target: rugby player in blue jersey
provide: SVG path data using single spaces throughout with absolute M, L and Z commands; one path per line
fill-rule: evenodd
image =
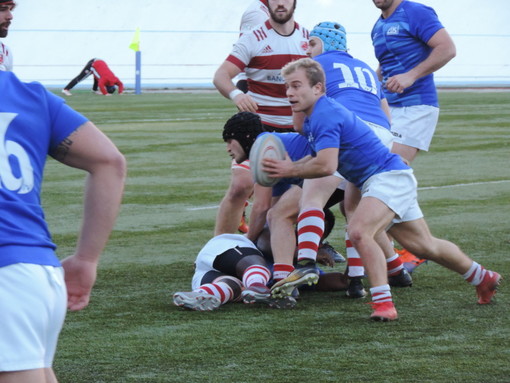
M 254 242 L 257 241 L 267 222 L 271 233 L 271 247 L 274 260 L 273 276 L 274 280 L 281 280 L 288 276 L 294 269 L 293 263 L 296 244 L 294 239 L 295 233 L 295 225 L 299 211 L 299 201 L 301 197 L 303 179 L 299 178 L 281 179 L 274 187 L 266 187 L 255 185 L 250 227 L 246 237 Z M 227 150 L 236 163 L 241 163 L 247 159 L 251 148 L 257 136 L 264 133 L 259 115 L 249 112 L 240 112 L 230 118 L 224 128 L 223 137 L 227 144 Z M 296 133 L 273 133 L 281 139 L 290 158 L 295 161 L 311 155 L 310 147 L 305 137 Z M 327 208 L 340 202 L 343 198 L 343 190 L 337 189 L 342 180 L 338 174 L 322 181 L 328 184 L 322 186 L 329 191 L 324 193 L 322 207 Z M 319 240 L 317 246 L 324 250 L 324 244 Z
M 66 308 L 73 311 L 82 310 L 88 305 L 92 288 L 95 282 L 99 259 L 111 232 L 120 206 L 126 172 L 126 163 L 124 157 L 110 140 L 89 120 L 65 104 L 63 99 L 50 93 L 40 83 L 23 83 L 13 73 L 0 71 L 0 168 L 0 324 L 0 382 L 56 383 L 57 379 L 52 368 L 58 338 L 66 313 Z M 50 156 L 65 165 L 87 171 L 84 195 L 83 220 L 74 254 L 60 261 L 55 252 L 56 246 L 51 237 L 41 203 L 41 190 L 45 165 Z
M 310 33 L 309 46 L 307 53 L 310 57 L 321 64 L 326 76 L 326 95 L 333 98 L 355 114 L 368 124 L 386 146 L 391 149 L 393 144 L 393 137 L 390 131 L 390 111 L 379 80 L 374 70 L 366 63 L 350 55 L 347 51 L 347 36 L 345 28 L 339 23 L 325 21 L 317 24 Z M 363 298 L 366 294 L 362 281 L 365 272 L 360 257 L 350 241 L 348 235 L 348 231 L 344 231 L 350 284 L 346 292 L 347 296 L 353 298 Z M 382 235 L 380 240 L 384 250 L 388 266 L 389 282 L 391 286 L 407 287 L 412 285 L 412 278 L 404 267 L 401 257 L 396 252 L 392 243 Z M 343 207 L 347 222 L 357 205 L 361 196 L 358 188 L 347 182 L 345 189 L 345 196 Z M 302 113 L 300 119 L 296 116 L 295 121 L 298 125 L 304 118 Z
M 372 130 L 354 114 L 332 99 L 325 96 L 325 75 L 320 64 L 308 57 L 287 64 L 282 70 L 289 100 L 294 112 L 303 112 L 307 115 L 301 133 L 307 138 L 314 156 L 293 162 L 288 157 L 284 160 L 267 159 L 263 160 L 263 169 L 275 177 L 319 178 L 329 176 L 337 172 L 361 189 L 362 198 L 350 220 L 348 228 L 350 239 L 361 257 L 369 279 L 373 307 L 372 320 L 387 321 L 398 319 L 398 315 L 393 303 L 387 276 L 384 253 L 374 238 L 389 228 L 389 233 L 401 244 L 419 257 L 431 260 L 460 274 L 470 283 L 475 286 L 479 304 L 486 304 L 491 302 L 501 278 L 498 273 L 487 270 L 472 260 L 453 243 L 434 237 L 430 232 L 417 201 L 417 184 L 411 168 L 397 155 L 384 146 Z M 315 258 L 305 253 L 299 253 L 298 260 L 301 264 L 310 266 L 297 269 L 286 278 L 273 286 L 274 296 L 289 294 L 300 281 L 315 273 Z M 301 228 L 314 235 L 324 230 L 322 206 L 316 206 L 312 200 L 302 200 L 300 216 L 304 216 Z M 314 194 L 321 194 L 324 189 L 317 187 Z
M 268 227 L 264 228 L 265 216 L 264 212 L 262 225 L 256 230 L 258 220 L 250 226 L 250 230 L 247 236 L 236 234 L 221 234 L 212 238 L 200 251 L 195 261 L 195 271 L 192 282 L 192 291 L 183 291 L 174 293 L 173 300 L 175 305 L 198 311 L 208 311 L 217 309 L 224 304 L 241 300 L 246 303 L 262 303 L 274 308 L 292 308 L 296 303 L 295 298 L 287 296 L 280 299 L 271 297 L 271 293 L 267 285 L 271 278 L 271 270 L 276 271 L 272 276 L 278 275 L 278 265 L 273 265 L 274 253 L 271 248 Z M 292 159 L 297 160 L 311 153 L 307 140 L 297 133 L 268 133 L 263 130 L 261 119 L 257 114 L 249 112 L 238 112 L 226 122 L 222 133 L 229 154 L 236 163 L 241 163 L 247 159 L 255 139 L 262 134 L 274 134 L 280 137 Z M 316 290 L 338 291 L 346 288 L 346 277 L 340 273 L 322 273 Z M 261 188 L 276 200 L 286 193 L 295 183 L 302 183 L 303 179 L 282 179 L 273 187 Z M 290 265 L 292 265 L 295 247 L 295 235 L 292 222 L 288 236 L 277 236 L 278 242 L 288 243 L 293 247 L 285 254 L 290 253 Z M 327 221 L 328 225 L 324 237 L 328 235 L 334 224 L 334 217 L 332 212 Z M 324 257 L 322 253 L 323 263 L 332 264 Z M 332 176 L 336 181 L 335 187 L 340 181 L 338 177 Z M 292 205 L 292 211 L 297 209 Z M 296 207 L 299 200 L 295 201 Z
M 411 163 L 420 150 L 428 151 L 439 118 L 439 106 L 433 73 L 448 63 L 457 54 L 453 40 L 439 20 L 435 11 L 431 8 L 422 4 L 405 0 L 373 0 L 375 6 L 381 10 L 381 16 L 374 25 L 371 35 L 376 56 L 379 62 L 378 74 L 384 85 L 384 90 L 391 110 L 392 122 L 391 130 L 395 138 L 393 151 L 399 154 Z

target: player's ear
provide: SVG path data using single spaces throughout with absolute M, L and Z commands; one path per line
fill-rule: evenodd
M 314 96 L 315 95 L 319 95 L 324 93 L 325 91 L 324 84 L 321 82 L 317 82 L 313 87 Z

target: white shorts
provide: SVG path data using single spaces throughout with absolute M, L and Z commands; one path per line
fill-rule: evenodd
M 19 263 L 0 268 L 0 371 L 17 371 L 44 368 L 50 368 L 53 362 L 59 334 L 64 322 L 67 306 L 67 298 L 63 267 L 44 266 L 32 264 Z
M 436 128 L 439 116 L 439 108 L 427 105 L 415 105 L 417 106 L 399 107 L 390 107 L 392 120 L 391 127 L 391 131 L 394 137 L 394 142 L 402 144 L 416 148 L 420 150 L 428 151 L 433 136 Z
M 332 175 L 339 178 L 339 183 L 337 187 L 337 189 L 344 190 L 344 192 L 347 185 L 348 181 L 346 181 L 344 177 L 337 171 L 335 171 Z
M 207 242 L 197 255 L 195 262 L 195 271 L 192 280 L 192 290 L 197 289 L 202 284 L 202 280 L 206 273 L 215 270 L 213 265 L 217 257 L 224 252 L 237 246 L 242 247 L 250 247 L 256 249 L 256 247 L 246 236 L 239 234 L 220 234 Z
M 417 183 L 411 168 L 407 170 L 396 170 L 380 173 L 370 177 L 363 185 L 361 192 L 363 197 L 373 197 L 378 199 L 395 212 L 396 216 L 392 223 L 398 223 L 416 220 L 422 218 L 423 214 L 419 206 L 417 199 Z
M 368 125 L 386 147 L 391 150 L 393 145 L 394 139 L 393 135 L 390 130 L 387 129 L 382 126 L 379 125 L 368 121 L 362 120 L 362 121 Z

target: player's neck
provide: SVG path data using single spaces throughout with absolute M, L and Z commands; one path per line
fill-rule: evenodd
M 288 36 L 292 34 L 294 32 L 295 28 L 295 22 L 293 18 L 292 18 L 284 24 L 281 24 L 276 22 L 271 19 L 269 19 L 269 21 L 273 29 L 279 34 L 284 36 Z
M 403 0 L 394 0 L 391 6 L 387 9 L 383 11 L 382 12 L 382 17 L 385 19 L 389 18 L 394 12 L 398 6 L 402 3 Z

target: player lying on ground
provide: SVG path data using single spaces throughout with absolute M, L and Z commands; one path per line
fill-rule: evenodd
M 262 232 L 260 240 L 260 249 L 242 234 L 223 234 L 213 237 L 201 250 L 197 256 L 195 263 L 195 271 L 192 281 L 192 291 L 182 292 L 176 292 L 173 296 L 174 305 L 197 311 L 212 311 L 227 303 L 242 301 L 247 304 L 258 303 L 265 304 L 272 308 L 287 309 L 296 306 L 296 297 L 273 298 L 268 286 L 271 282 L 271 274 L 272 264 L 267 229 Z M 333 291 L 344 290 L 348 283 L 347 278 L 341 273 L 335 272 L 325 273 L 320 271 L 319 282 L 315 288 L 319 291 Z M 333 261 L 326 252 L 322 252 L 318 261 L 331 266 Z

